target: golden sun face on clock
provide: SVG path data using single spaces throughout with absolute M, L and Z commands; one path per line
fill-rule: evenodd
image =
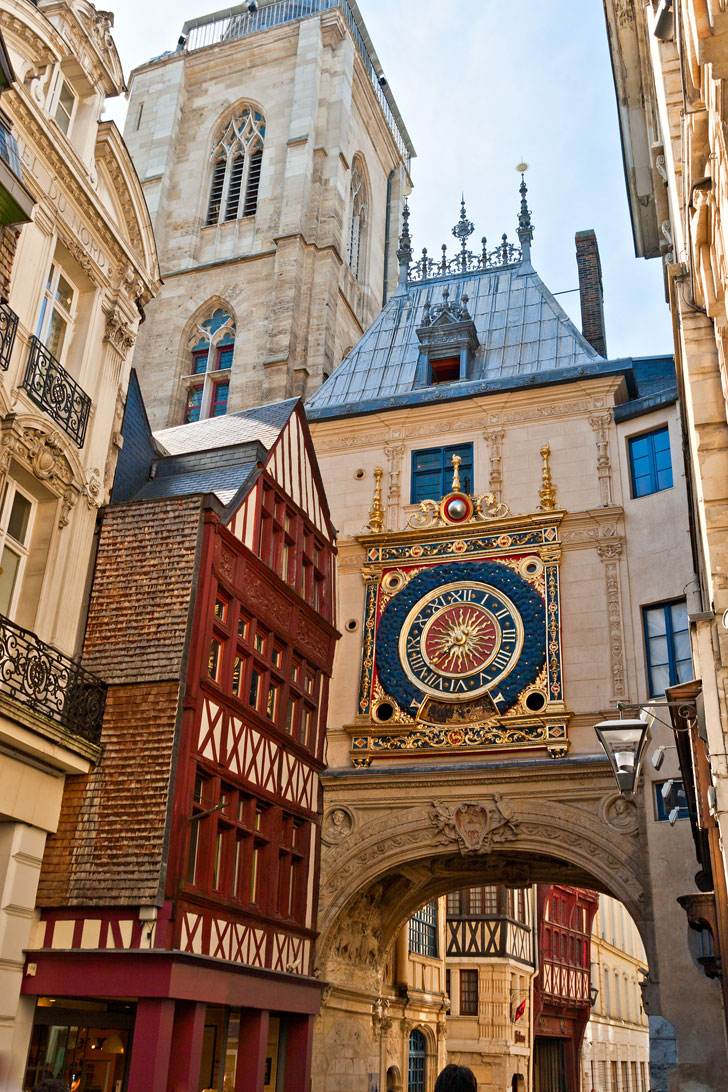
M 413 605 L 403 624 L 400 637 L 400 661 L 407 677 L 425 694 L 446 701 L 455 701 L 476 698 L 488 691 L 494 694 L 498 683 L 516 665 L 523 643 L 523 628 L 520 614 L 508 597 L 494 587 L 478 582 L 464 581 L 445 584 L 429 592 Z
M 470 673 L 486 666 L 496 653 L 499 642 L 499 629 L 496 621 L 488 611 L 474 604 L 467 604 L 459 607 L 445 606 L 430 619 L 423 632 L 422 647 L 425 660 L 437 670 L 453 676 Z

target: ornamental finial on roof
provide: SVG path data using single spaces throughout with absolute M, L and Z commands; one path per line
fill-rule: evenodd
M 521 246 L 523 259 L 530 260 L 530 245 L 533 239 L 534 230 L 531 219 L 531 213 L 527 203 L 527 187 L 525 183 L 525 172 L 528 168 L 528 163 L 520 162 L 516 168 L 522 176 L 519 190 L 521 198 L 517 232 Z
M 452 229 L 453 236 L 460 240 L 462 254 L 466 254 L 467 240 L 474 231 L 474 225 L 467 217 L 464 199 L 464 195 L 461 195 L 461 209 L 459 219 L 457 223 Z
M 410 264 L 412 260 L 413 254 L 408 224 L 410 213 L 406 198 L 402 214 L 402 231 L 399 238 L 399 246 L 397 251 L 397 255 L 399 263 L 399 271 L 398 292 L 406 290 Z

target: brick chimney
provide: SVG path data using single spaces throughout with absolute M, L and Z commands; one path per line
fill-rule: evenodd
M 576 232 L 575 238 L 583 334 L 586 339 L 600 355 L 606 358 L 606 340 L 604 319 L 602 275 L 597 239 L 593 229 Z

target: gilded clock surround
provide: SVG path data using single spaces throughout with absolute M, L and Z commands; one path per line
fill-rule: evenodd
M 364 636 L 357 717 L 349 729 L 354 766 L 369 765 L 375 756 L 392 757 L 432 751 L 447 752 L 545 749 L 553 757 L 563 757 L 569 746 L 567 727 L 570 716 L 564 704 L 561 655 L 559 575 L 561 552 L 559 529 L 564 513 L 554 509 L 555 490 L 549 481 L 549 489 L 540 491 L 540 512 L 513 517 L 504 505 L 491 504 L 491 498 L 467 497 L 467 519 L 461 521 L 461 505 L 455 507 L 456 518 L 449 518 L 445 502 L 423 502 L 420 508 L 430 526 L 409 526 L 407 530 L 360 535 L 358 540 L 366 551 Z M 546 481 L 549 452 L 542 452 Z M 447 498 L 461 497 L 456 485 Z

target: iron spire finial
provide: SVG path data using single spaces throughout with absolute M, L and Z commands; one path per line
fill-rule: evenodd
M 463 194 L 461 197 L 461 209 L 459 219 L 457 223 L 452 229 L 453 236 L 460 240 L 462 253 L 466 251 L 467 240 L 474 231 L 474 225 L 467 217 L 464 198 Z
M 399 238 L 399 244 L 397 252 L 397 256 L 399 263 L 399 278 L 397 291 L 402 292 L 406 291 L 407 284 L 413 253 L 409 228 L 409 219 L 410 213 L 407 200 L 405 199 L 402 215 L 402 231 Z
M 517 165 L 517 169 L 521 175 L 521 180 L 519 191 L 521 198 L 517 232 L 521 247 L 523 260 L 530 260 L 530 246 L 533 239 L 534 230 L 531 218 L 531 213 L 527 203 L 527 188 L 524 175 L 528 167 L 528 163 L 522 162 Z

